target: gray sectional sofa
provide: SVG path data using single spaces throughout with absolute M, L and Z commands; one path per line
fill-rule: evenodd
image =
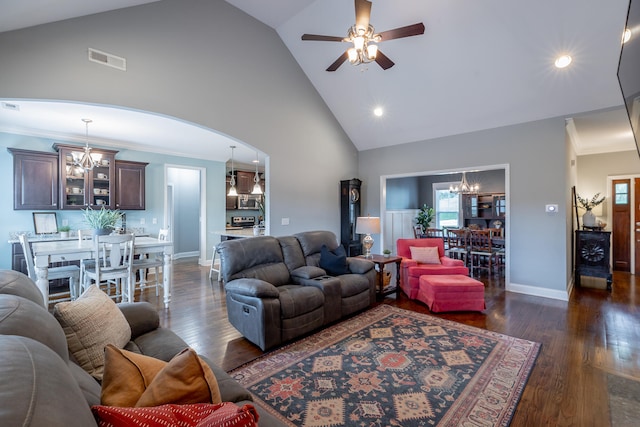
M 45 426 L 50 427 L 97 426 L 90 409 L 91 405 L 100 404 L 101 385 L 73 361 L 69 354 L 65 335 L 59 323 L 44 307 L 42 295 L 33 281 L 21 273 L 9 270 L 0 270 L 0 379 L 0 426 Z M 168 361 L 188 345 L 171 330 L 159 326 L 159 317 L 153 306 L 144 302 L 118 305 L 131 327 L 131 339 L 125 349 Z M 216 376 L 223 402 L 235 402 L 240 406 L 253 400 L 251 394 L 225 372 L 201 355 Z M 259 413 L 259 426 L 282 426 L 283 424 L 254 404 Z
M 344 317 L 367 308 L 375 302 L 376 269 L 371 261 L 356 257 L 346 257 L 344 271 L 322 269 L 327 252 L 339 252 L 339 246 L 335 234 L 329 231 L 310 231 L 282 237 L 262 236 L 252 238 L 224 241 L 218 247 L 221 263 L 221 272 L 225 285 L 228 316 L 230 323 L 242 333 L 244 337 L 264 350 L 269 349 L 311 332 Z

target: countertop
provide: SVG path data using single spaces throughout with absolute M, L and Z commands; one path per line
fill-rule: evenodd
M 222 231 L 218 233 L 223 236 L 240 237 L 255 237 L 253 228 L 245 228 L 231 227 Z M 264 235 L 264 229 L 261 227 L 259 235 Z

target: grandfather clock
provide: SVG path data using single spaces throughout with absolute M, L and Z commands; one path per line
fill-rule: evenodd
M 575 273 L 575 284 L 580 287 L 580 275 L 602 278 L 606 278 L 607 290 L 612 290 L 612 275 L 610 265 L 610 237 L 611 233 L 606 231 L 594 231 L 576 230 Z
M 343 245 L 348 256 L 356 256 L 362 254 L 362 245 L 360 235 L 355 233 L 356 227 L 356 219 L 360 216 L 361 208 L 361 200 L 360 196 L 361 182 L 359 179 L 353 178 L 354 179 L 341 181 L 340 191 L 341 209 L 341 244 Z

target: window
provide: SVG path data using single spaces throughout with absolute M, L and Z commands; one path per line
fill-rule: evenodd
M 614 200 L 616 205 L 625 205 L 629 203 L 629 183 L 615 183 L 615 196 Z
M 458 194 L 452 193 L 449 190 L 451 183 L 434 183 L 433 188 L 435 215 L 435 224 L 436 228 L 442 228 L 446 227 L 457 228 L 460 226 L 460 197 Z

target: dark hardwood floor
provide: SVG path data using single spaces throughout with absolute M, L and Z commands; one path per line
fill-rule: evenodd
M 613 291 L 584 287 L 574 290 L 570 301 L 566 302 L 504 291 L 503 279 L 480 278 L 485 283 L 487 308 L 484 313 L 450 313 L 433 315 L 481 328 L 542 343 L 541 351 L 512 420 L 511 426 L 610 426 L 610 411 L 607 390 L 607 373 L 640 381 L 640 313 L 637 306 L 640 301 L 640 283 L 633 274 L 615 272 Z M 223 285 L 208 279 L 209 268 L 199 266 L 193 261 L 179 261 L 174 264 L 172 297 L 169 309 L 164 309 L 160 297 L 156 297 L 154 291 L 145 290 L 140 298 L 157 305 L 163 325 L 175 331 L 197 351 L 205 355 L 228 371 L 262 354 L 261 350 L 244 339 L 227 321 Z M 419 312 L 430 313 L 425 304 L 409 300 L 403 293 L 397 301 L 392 297 L 385 298 L 384 303 Z

